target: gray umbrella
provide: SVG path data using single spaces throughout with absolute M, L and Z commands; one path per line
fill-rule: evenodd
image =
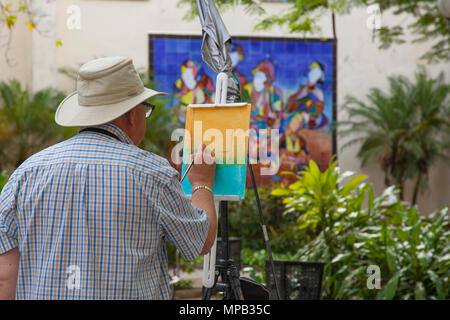
M 213 0 L 196 0 L 197 7 L 202 28 L 203 43 L 202 44 L 202 57 L 204 61 L 211 69 L 217 73 L 225 73 L 228 77 L 228 82 L 227 103 L 240 102 L 240 90 L 238 81 L 233 77 L 232 72 L 231 60 L 229 54 L 229 46 L 231 42 L 231 38 Z

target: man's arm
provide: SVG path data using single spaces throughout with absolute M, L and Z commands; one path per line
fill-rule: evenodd
M 18 273 L 20 254 L 17 247 L 0 255 L 0 300 L 11 300 L 15 299 L 16 286 Z
M 17 235 L 16 212 L 16 195 L 18 191 L 18 185 L 15 176 L 16 172 L 14 172 L 0 193 L 0 229 L 3 231 L 0 231 L 0 300 L 7 299 L 15 299 L 15 294 L 20 254 L 18 250 Z
M 200 254 L 203 255 L 208 254 L 212 247 L 216 236 L 217 226 L 217 217 L 213 197 L 211 192 L 205 189 L 198 189 L 192 196 L 192 204 L 196 207 L 205 210 L 208 216 L 210 224 L 206 241 Z
M 207 149 L 204 144 L 200 149 L 196 150 L 194 163 L 188 174 L 188 178 L 191 183 L 193 189 L 197 186 L 203 185 L 213 189 L 213 185 L 215 176 L 215 168 L 216 166 L 214 154 L 211 154 L 211 150 Z M 215 240 L 217 229 L 217 217 L 214 202 L 213 194 L 209 191 L 205 189 L 199 189 L 192 194 L 192 205 L 198 208 L 205 210 L 208 216 L 210 224 L 206 241 L 200 254 L 203 255 L 208 254 Z

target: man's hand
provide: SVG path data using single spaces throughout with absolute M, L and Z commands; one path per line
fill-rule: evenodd
M 197 148 L 195 152 L 191 157 L 191 163 L 194 158 L 194 163 L 188 174 L 188 178 L 193 188 L 200 185 L 204 185 L 212 189 L 214 181 L 216 164 L 214 152 L 207 148 L 205 143 Z
M 15 294 L 19 263 L 20 256 L 18 248 L 15 248 L 5 253 L 0 255 L 0 300 L 11 300 L 15 299 Z

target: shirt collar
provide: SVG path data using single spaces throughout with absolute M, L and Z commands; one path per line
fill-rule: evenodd
M 117 126 L 110 123 L 106 123 L 101 125 L 91 126 L 93 128 L 97 128 L 105 130 L 115 135 L 119 138 L 121 142 L 128 144 L 134 144 L 130 138 Z M 80 130 L 81 130 L 88 127 L 82 127 L 84 128 L 80 128 Z

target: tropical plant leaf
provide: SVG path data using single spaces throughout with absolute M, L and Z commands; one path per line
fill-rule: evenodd
M 426 296 L 426 291 L 424 286 L 422 282 L 417 282 L 415 288 L 414 292 L 414 296 L 416 300 L 425 300 Z
M 354 177 L 343 186 L 339 191 L 340 194 L 344 196 L 348 195 L 351 192 L 363 181 L 367 179 L 367 176 L 365 175 L 358 175 Z
M 377 299 L 388 300 L 392 300 L 395 296 L 398 286 L 400 276 L 399 274 L 395 274 L 386 284 L 382 289 L 377 297 Z
M 435 272 L 431 270 L 428 270 L 427 273 L 435 286 L 437 294 L 437 298 L 440 300 L 444 300 L 448 297 L 446 297 L 446 293 L 444 289 L 443 282 Z

